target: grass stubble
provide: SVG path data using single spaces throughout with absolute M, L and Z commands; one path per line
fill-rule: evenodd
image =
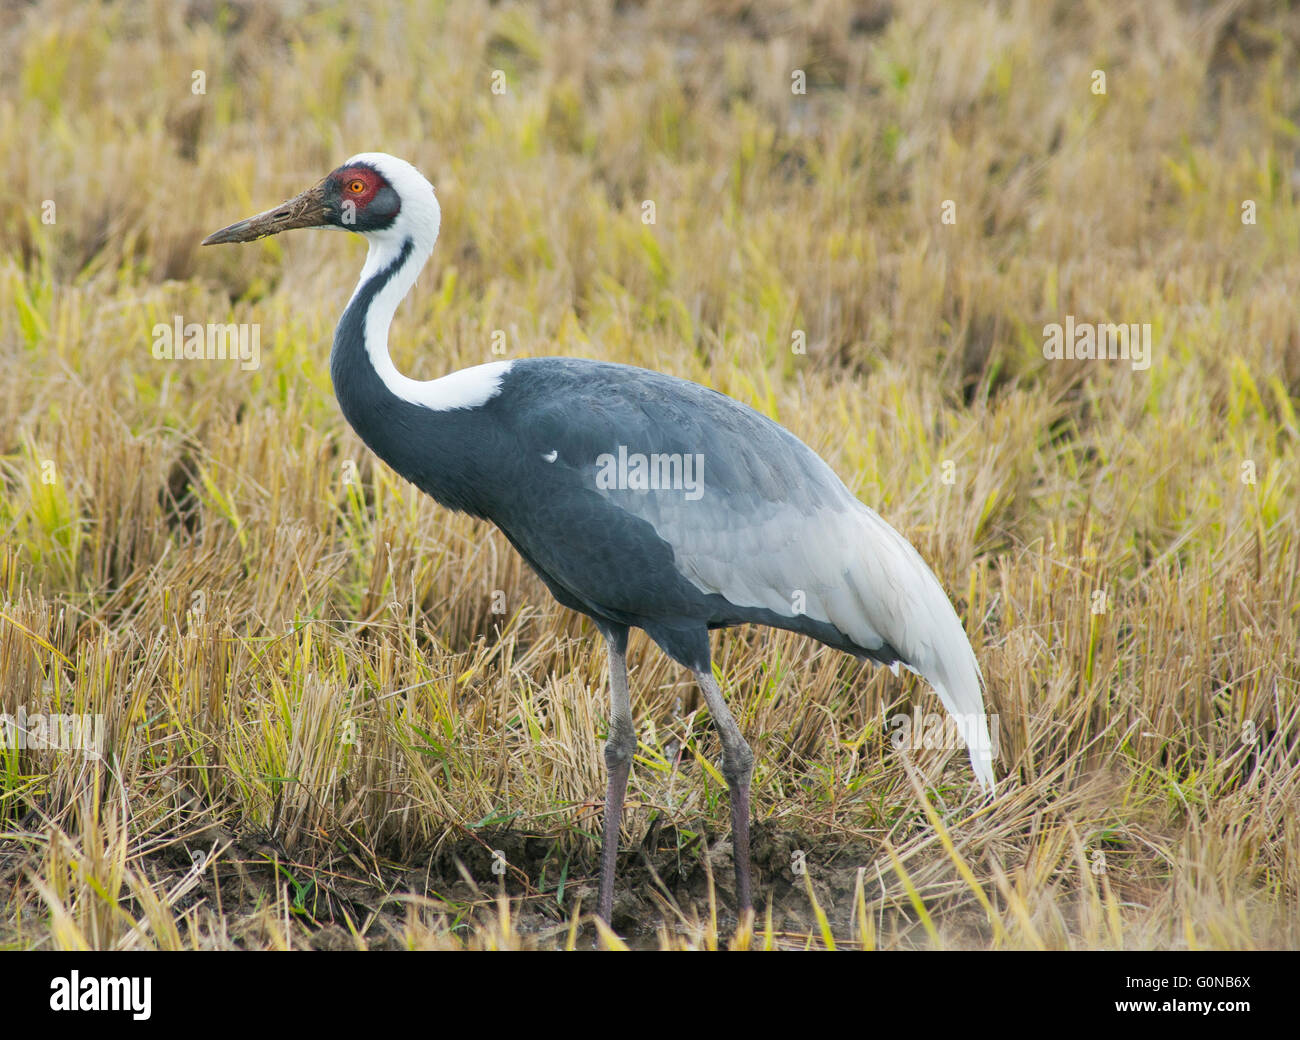
M 53 3 L 0 12 L 0 146 L 8 159 L 0 223 L 0 710 L 103 716 L 104 755 L 0 748 L 0 946 L 12 948 L 438 948 L 641 944 L 674 947 L 1247 948 L 1300 946 L 1300 758 L 1297 723 L 1300 210 L 1296 209 L 1300 17 L 1262 3 L 770 4 L 341 5 Z M 564 354 L 639 364 L 712 385 L 789 426 L 922 550 L 966 619 L 1000 731 L 998 801 L 980 802 L 962 749 L 894 749 L 886 717 L 941 709 L 928 688 L 780 632 L 741 629 L 714 637 L 720 680 L 758 758 L 753 792 L 759 909 L 753 934 L 733 935 L 726 799 L 707 711 L 681 672 L 638 635 L 629 654 L 639 736 L 620 866 L 619 937 L 593 924 L 606 664 L 591 624 L 557 606 L 495 531 L 429 503 L 369 455 L 338 413 L 328 379 L 329 338 L 361 266 L 362 243 L 311 233 L 200 254 L 203 234 L 297 192 L 351 153 L 376 147 L 408 158 L 430 174 L 445 208 L 440 245 L 392 328 L 398 367 L 420 379 L 496 358 Z M 261 365 L 154 359 L 152 328 L 173 320 L 259 323 Z M 1043 326 L 1066 319 L 1151 325 L 1152 364 L 1044 359 Z

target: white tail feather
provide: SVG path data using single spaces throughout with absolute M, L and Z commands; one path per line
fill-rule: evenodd
M 904 664 L 931 683 L 965 741 L 977 781 L 988 794 L 995 794 L 993 755 L 978 663 L 963 626 L 936 576 L 913 547 L 876 513 L 860 503 L 857 564 L 846 572 L 855 610 L 845 611 L 844 597 L 831 605 L 831 622 L 868 647 L 873 637 L 882 638 L 901 655 Z

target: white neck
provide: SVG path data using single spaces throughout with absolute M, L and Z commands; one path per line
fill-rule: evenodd
M 365 350 L 372 366 L 390 392 L 400 399 L 435 410 L 478 407 L 496 395 L 511 362 L 499 361 L 464 369 L 438 379 L 424 381 L 408 378 L 395 368 L 388 349 L 388 333 L 397 306 L 407 294 L 431 254 L 440 229 L 441 212 L 431 185 L 413 166 L 382 153 L 362 153 L 348 162 L 366 161 L 388 180 L 401 199 L 401 210 L 390 228 L 363 233 L 370 247 L 353 298 L 370 282 L 398 262 L 410 242 L 406 258 L 367 306 L 364 324 Z

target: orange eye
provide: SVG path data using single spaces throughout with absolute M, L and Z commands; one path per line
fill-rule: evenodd
M 358 178 L 352 180 L 348 185 L 348 190 L 353 193 L 358 194 L 364 193 L 366 189 L 366 183 Z

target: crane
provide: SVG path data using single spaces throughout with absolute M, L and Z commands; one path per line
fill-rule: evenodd
M 824 461 L 785 428 L 721 393 L 665 374 L 625 365 L 562 357 L 497 360 L 422 382 L 399 373 L 387 348 L 391 319 L 433 251 L 442 217 L 433 186 L 413 165 L 386 153 L 361 153 L 296 198 L 209 235 L 202 244 L 247 242 L 295 228 L 339 228 L 363 235 L 369 246 L 361 276 L 335 330 L 329 370 L 341 411 L 363 441 L 391 468 L 443 505 L 495 523 L 561 605 L 589 616 L 607 644 L 610 704 L 605 752 L 607 775 L 597 913 L 610 922 L 624 795 L 637 744 L 626 666 L 629 630 L 640 627 L 671 659 L 693 672 L 721 739 L 724 779 L 728 785 L 738 912 L 752 912 L 749 834 L 753 756 L 712 672 L 709 630 L 754 623 L 801 633 L 863 660 L 912 670 L 931 684 L 967 742 L 975 777 L 989 796 L 995 785 L 979 667 L 963 627 L 937 578 L 910 543 L 852 494 Z

